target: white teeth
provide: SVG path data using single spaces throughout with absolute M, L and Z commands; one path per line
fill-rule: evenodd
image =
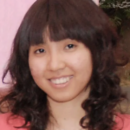
M 55 79 L 51 79 L 50 81 L 55 84 L 62 84 L 68 82 L 70 79 L 70 77 L 61 77 L 63 78 Z

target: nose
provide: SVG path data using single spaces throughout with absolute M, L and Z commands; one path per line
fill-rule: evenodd
M 54 54 L 49 55 L 48 60 L 48 64 L 47 65 L 48 69 L 52 71 L 56 71 L 64 69 L 66 65 L 64 59 L 62 55 L 58 53 L 54 53 L 56 54 L 52 53 Z

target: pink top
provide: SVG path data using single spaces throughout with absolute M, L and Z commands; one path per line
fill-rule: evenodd
M 24 128 L 17 129 L 19 128 L 14 128 L 14 126 L 18 127 L 24 124 L 24 119 L 21 117 L 14 118 L 12 117 L 11 116 L 10 120 L 8 120 L 11 114 L 9 113 L 5 114 L 0 114 L 0 130 L 27 130 L 27 127 L 26 129 Z
M 115 130 L 130 130 L 130 115 L 124 114 L 118 114 L 118 115 L 115 120 L 116 120 L 117 125 Z
M 19 128 L 15 128 L 12 126 L 19 126 L 23 124 L 24 122 L 23 118 L 19 117 L 18 118 L 14 118 L 10 120 L 7 122 L 8 119 L 10 115 L 10 113 L 6 114 L 0 114 L 0 130 L 27 130 L 27 128 L 23 128 L 17 129 Z M 114 130 L 130 130 L 130 115 L 123 115 L 119 114 L 116 118 L 117 126 Z

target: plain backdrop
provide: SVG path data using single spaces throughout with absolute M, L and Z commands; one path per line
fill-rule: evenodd
M 36 0 L 0 0 L 0 88 L 6 88 L 9 86 L 2 83 L 1 79 L 3 72 L 4 69 L 8 61 L 10 55 L 12 42 L 18 28 L 22 20 L 24 15 L 28 9 L 34 2 Z
M 7 89 L 8 87 L 8 85 L 3 84 L 1 78 L 2 80 L 2 77 L 3 71 L 6 66 L 10 55 L 12 42 L 18 28 L 26 12 L 29 8 L 36 0 L 0 0 L 0 89 Z M 99 0 L 94 0 L 97 5 L 99 4 Z M 9 75 L 7 78 L 9 79 Z

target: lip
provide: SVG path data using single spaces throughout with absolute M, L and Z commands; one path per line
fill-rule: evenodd
M 55 79 L 67 77 L 74 77 L 71 75 L 67 75 L 63 76 L 52 77 L 48 80 L 52 79 Z
M 61 84 L 55 84 L 50 81 L 50 79 L 48 80 L 50 84 L 53 88 L 63 88 L 67 87 L 70 83 L 73 77 L 74 76 L 60 76 L 62 77 L 58 77 L 56 78 L 56 77 L 52 79 L 54 79 L 65 77 L 70 77 L 70 80 L 68 82 Z

